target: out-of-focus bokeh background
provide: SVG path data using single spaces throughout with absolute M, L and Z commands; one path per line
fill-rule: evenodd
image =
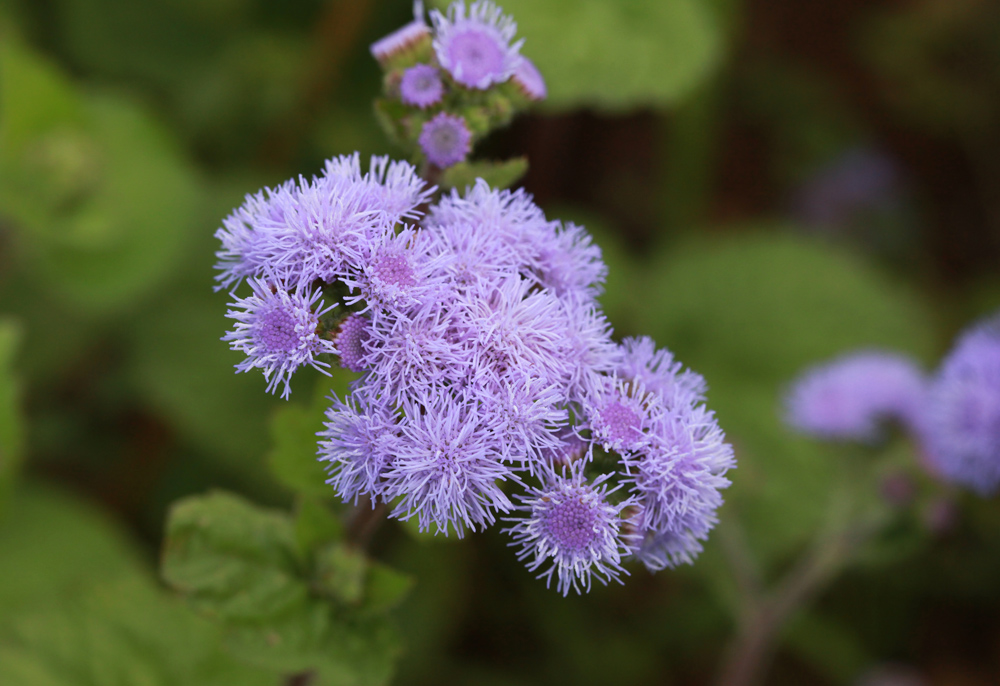
M 288 424 L 319 428 L 320 405 L 309 402 L 319 375 L 298 374 L 290 403 L 266 395 L 261 375 L 232 373 L 239 356 L 221 343 L 227 295 L 212 290 L 216 227 L 247 192 L 319 170 L 324 159 L 341 153 L 394 154 L 371 114 L 381 77 L 368 45 L 413 18 L 404 0 L 0 0 L 0 675 L 4 684 L 277 684 L 279 676 L 245 667 L 219 651 L 214 626 L 192 614 L 157 579 L 166 508 L 179 497 L 223 487 L 264 505 L 289 507 L 292 494 L 273 473 Z M 711 405 L 736 448 L 739 464 L 720 519 L 739 523 L 760 576 L 776 579 L 826 527 L 832 486 L 850 481 L 845 450 L 793 435 L 780 422 L 781 389 L 807 366 L 856 347 L 884 347 L 911 354 L 933 370 L 958 330 L 1000 306 L 1000 3 L 988 0 L 511 0 L 500 4 L 517 19 L 524 49 L 548 80 L 550 99 L 483 144 L 483 156 L 527 155 L 532 167 L 522 183 L 549 215 L 585 224 L 603 249 L 610 272 L 603 303 L 618 335 L 649 334 L 709 380 Z M 709 684 L 736 627 L 733 592 L 716 535 L 695 566 L 651 575 L 637 566 L 624 584 L 564 599 L 524 570 L 497 529 L 462 541 L 418 538 L 393 521 L 376 531 L 371 554 L 414 576 L 415 590 L 396 615 L 404 646 L 395 684 Z M 1000 502 L 924 483 L 874 545 L 795 612 L 781 633 L 768 684 L 1000 684 Z M 912 451 L 899 442 L 900 464 L 913 464 Z

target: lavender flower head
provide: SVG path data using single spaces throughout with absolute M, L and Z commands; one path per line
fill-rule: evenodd
M 253 295 L 246 298 L 238 298 L 231 306 L 239 309 L 228 311 L 226 316 L 237 321 L 234 330 L 227 333 L 222 340 L 229 341 L 232 349 L 245 353 L 248 357 L 237 365 L 237 371 L 244 372 L 254 368 L 261 368 L 268 382 L 267 391 L 272 392 L 284 381 L 283 399 L 290 394 L 290 377 L 295 370 L 306 363 L 321 371 L 329 364 L 316 359 L 318 354 L 335 352 L 332 343 L 317 334 L 319 318 L 331 308 L 319 309 L 316 304 L 321 294 L 318 290 L 309 295 L 299 290 L 290 293 L 265 280 L 250 279 Z
M 522 502 L 516 508 L 527 514 L 523 519 L 507 519 L 516 523 L 506 530 L 514 539 L 513 545 L 520 545 L 518 559 L 527 560 L 527 568 L 534 572 L 547 563 L 549 567 L 539 575 L 549 586 L 555 576 L 557 590 L 565 596 L 571 589 L 577 592 L 589 591 L 593 577 L 604 584 L 628 573 L 620 564 L 631 550 L 625 534 L 623 515 L 633 503 L 628 498 L 613 504 L 610 498 L 615 489 L 608 489 L 609 475 L 603 475 L 588 483 L 584 478 L 582 469 L 570 467 L 568 476 L 564 471 L 547 475 L 540 487 L 530 489 L 518 499 Z
M 404 71 L 400 84 L 400 95 L 403 103 L 423 109 L 440 102 L 444 92 L 444 87 L 437 69 L 427 64 L 418 64 Z
M 516 24 L 489 0 L 477 0 L 470 5 L 467 15 L 464 0 L 451 3 L 446 16 L 435 9 L 430 14 L 435 30 L 434 47 L 439 64 L 459 83 L 469 88 L 484 90 L 493 85 L 505 82 L 514 74 L 522 58 L 519 53 L 523 40 L 510 44 L 516 33 Z
M 424 14 L 423 4 L 421 0 L 415 0 L 414 5 L 414 20 L 403 27 L 377 41 L 370 46 L 370 52 L 383 66 L 394 58 L 413 49 L 424 40 L 430 38 L 431 32 L 423 18 Z
M 1000 320 L 994 319 L 965 333 L 944 361 L 931 383 L 928 398 L 925 440 L 931 462 L 946 479 L 968 487 L 983 495 L 993 494 L 1000 485 Z
M 880 424 L 887 420 L 898 421 L 910 430 L 918 431 L 926 386 L 924 375 L 913 360 L 901 355 L 877 351 L 867 351 L 847 355 L 809 370 L 795 381 L 786 395 L 786 420 L 789 425 L 804 433 L 827 439 L 873 442 L 880 437 Z
M 516 68 L 512 78 L 514 82 L 523 95 L 533 101 L 539 101 L 544 100 L 547 96 L 547 88 L 544 78 L 532 61 L 522 55 L 521 60 Z
M 461 116 L 441 112 L 429 121 L 425 123 L 418 140 L 420 147 L 430 162 L 442 168 L 446 168 L 464 160 L 471 150 L 471 134 L 465 121 Z

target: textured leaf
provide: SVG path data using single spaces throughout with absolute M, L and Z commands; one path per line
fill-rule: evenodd
M 225 619 L 258 620 L 271 618 L 304 605 L 308 594 L 307 586 L 301 579 L 301 564 L 297 557 L 293 525 L 289 517 L 283 513 L 261 509 L 234 495 L 216 492 L 208 495 L 188 498 L 175 504 L 169 517 L 162 569 L 163 577 L 186 597 L 196 609 L 208 615 Z
M 522 53 L 535 62 L 547 83 L 549 96 L 542 106 L 553 109 L 569 109 L 585 106 L 616 110 L 648 106 L 659 107 L 676 103 L 711 74 L 719 61 L 721 37 L 715 20 L 706 4 L 697 0 L 507 0 L 501 5 L 518 23 L 518 35 L 526 38 Z M 441 8 L 449 4 L 442 0 L 434 3 Z
M 309 556 L 316 548 L 328 543 L 341 540 L 344 533 L 344 527 L 340 520 L 328 506 L 325 502 L 307 497 L 302 497 L 298 499 L 295 521 L 295 529 L 296 541 L 302 556 Z
M 0 318 L 0 515 L 2 513 L 22 459 L 24 436 L 19 400 L 19 386 L 13 372 L 13 360 L 21 334 L 20 326 L 12 319 Z
M 238 623 L 230 625 L 226 645 L 233 654 L 251 663 L 288 672 L 315 671 L 324 686 L 372 686 L 389 682 L 400 649 L 396 633 L 384 619 L 355 620 L 334 616 L 328 604 L 313 600 L 306 607 L 267 623 Z
M 125 537 L 110 520 L 89 505 L 60 492 L 28 483 L 17 491 L 9 516 L 0 525 L 0 683 L 21 686 L 130 686 L 137 683 L 152 686 L 221 686 L 234 683 L 265 686 L 273 684 L 278 675 L 238 664 L 221 651 L 219 631 L 164 594 Z

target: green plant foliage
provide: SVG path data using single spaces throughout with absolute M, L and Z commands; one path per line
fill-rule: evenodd
M 173 291 L 170 296 L 143 313 L 133 328 L 131 371 L 135 383 L 150 404 L 162 412 L 181 433 L 245 472 L 263 472 L 262 455 L 266 440 L 267 414 L 278 401 L 266 394 L 263 376 L 257 369 L 243 375 L 235 373 L 234 365 L 241 359 L 240 354 L 227 349 L 227 344 L 220 340 L 226 328 L 224 296 L 211 293 L 206 265 L 203 283 L 193 283 L 184 291 Z
M 166 133 L 144 112 L 122 97 L 80 94 L 55 68 L 15 41 L 5 41 L 0 52 L 0 210 L 12 219 L 40 283 L 75 305 L 102 313 L 129 304 L 163 280 L 180 255 L 201 199 L 192 172 Z
M 222 652 L 218 630 L 161 592 L 129 543 L 102 513 L 60 492 L 28 484 L 13 498 L 11 512 L 0 528 L 0 683 L 22 686 L 97 686 L 143 684 L 151 686 L 221 686 L 237 683 L 252 686 L 274 685 L 277 674 L 244 666 Z
M 448 189 L 454 188 L 462 190 L 475 184 L 476 180 L 480 178 L 486 181 L 491 187 L 499 189 L 508 188 L 518 181 L 528 171 L 528 160 L 524 157 L 519 157 L 499 162 L 486 161 L 464 162 L 452 166 L 445 170 L 441 180 L 442 187 Z
M 544 107 L 562 110 L 585 106 L 609 110 L 624 110 L 647 106 L 664 106 L 676 103 L 712 74 L 721 57 L 721 38 L 716 20 L 705 3 L 694 0 L 508 0 L 502 3 L 504 11 L 516 19 L 520 35 L 526 39 L 522 53 L 530 58 L 544 75 L 549 91 Z M 443 8 L 449 3 L 441 1 L 434 3 Z
M 16 321 L 0 317 L 0 515 L 2 513 L 23 457 L 23 419 L 21 415 L 19 403 L 19 384 L 13 372 L 13 360 L 22 331 Z
M 348 385 L 357 375 L 337 366 L 330 370 L 331 377 L 322 377 L 315 391 L 311 404 L 307 407 L 294 402 L 282 405 L 272 416 L 270 426 L 273 448 L 268 457 L 269 466 L 280 482 L 295 492 L 321 498 L 328 498 L 334 495 L 332 488 L 326 484 L 327 475 L 322 463 L 317 458 L 318 432 L 322 430 L 326 410 L 329 406 L 331 393 L 343 397 L 348 393 Z
M 915 296 L 848 254 L 789 235 L 753 233 L 721 240 L 697 242 L 672 250 L 655 260 L 645 288 L 645 329 L 689 366 L 704 374 L 710 386 L 709 401 L 737 452 L 738 468 L 731 476 L 735 485 L 724 495 L 729 503 L 719 516 L 743 518 L 751 547 L 767 570 L 779 563 L 829 522 L 830 510 L 839 489 L 872 488 L 870 480 L 853 479 L 836 448 L 793 435 L 781 422 L 781 392 L 804 368 L 857 348 L 881 347 L 908 353 L 927 360 L 934 346 L 930 325 Z
M 321 545 L 324 537 L 311 535 L 304 541 L 296 538 L 296 523 L 285 513 L 258 508 L 237 496 L 219 492 L 182 500 L 170 511 L 162 570 L 165 580 L 181 592 L 197 610 L 223 623 L 228 649 L 249 662 L 288 672 L 316 671 L 323 684 L 382 684 L 390 677 L 399 643 L 385 613 L 405 597 L 411 583 L 407 577 L 368 560 L 363 552 L 335 540 L 322 545 L 318 550 L 303 549 L 300 544 Z
M 304 606 L 309 591 L 300 578 L 303 564 L 298 555 L 293 525 L 289 517 L 280 512 L 260 509 L 233 495 L 217 492 L 206 496 L 189 498 L 176 503 L 170 513 L 162 569 L 164 578 L 185 596 L 192 606 L 207 616 L 228 620 L 265 620 Z

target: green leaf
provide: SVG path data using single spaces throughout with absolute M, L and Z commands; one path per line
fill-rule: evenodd
M 309 557 L 316 548 L 324 544 L 342 539 L 344 534 L 343 524 L 326 503 L 322 501 L 307 497 L 299 497 L 297 504 L 297 509 L 295 519 L 295 534 L 300 553 L 303 557 Z
M 258 369 L 238 375 L 233 367 L 242 359 L 242 354 L 229 350 L 226 343 L 220 340 L 230 320 L 224 319 L 226 296 L 211 293 L 207 261 L 212 253 L 205 252 L 204 282 L 193 283 L 180 293 L 176 290 L 143 313 L 133 329 L 131 371 L 136 385 L 143 393 L 147 401 L 169 419 L 183 435 L 223 458 L 238 472 L 267 474 L 263 468 L 263 448 L 267 443 L 267 414 L 277 402 L 265 392 L 265 383 Z
M 56 69 L 13 40 L 0 49 L 0 211 L 8 215 L 24 238 L 26 254 L 31 258 L 41 284 L 76 306 L 99 312 L 119 309 L 150 291 L 170 273 L 192 229 L 195 213 L 202 200 L 192 171 L 167 133 L 136 105 L 120 97 L 77 93 Z
M 139 557 L 125 537 L 104 514 L 91 505 L 55 489 L 26 481 L 13 493 L 7 515 L 0 523 L 0 608 L 0 621 L 16 614 L 18 610 L 72 594 L 103 579 L 113 578 L 139 565 Z
M 142 684 L 153 686 L 221 686 L 234 683 L 265 686 L 275 683 L 277 675 L 238 664 L 221 651 L 221 632 L 164 594 L 128 540 L 104 514 L 76 498 L 29 482 L 16 492 L 9 517 L 0 524 L 0 672 L 0 683 L 30 686 L 96 686 Z
M 398 606 L 409 594 L 416 582 L 413 577 L 382 564 L 375 562 L 370 562 L 362 609 L 366 615 L 376 615 L 384 613 Z
M 13 359 L 21 334 L 20 326 L 13 320 L 0 317 L 0 513 L 2 513 L 23 457 L 24 433 L 19 401 L 19 384 L 13 373 Z
M 234 683 L 271 686 L 278 676 L 272 672 L 239 664 L 221 651 L 219 631 L 164 596 L 151 580 L 135 573 L 112 581 L 106 581 L 58 605 L 51 605 L 10 619 L 0 631 L 0 683 L 30 686 L 97 686 L 137 684 L 156 686 L 223 686 Z
M 448 189 L 456 188 L 463 190 L 475 184 L 476 179 L 481 178 L 487 182 L 491 187 L 500 189 L 509 187 L 516 183 L 528 170 L 528 160 L 524 157 L 519 157 L 499 162 L 483 161 L 459 163 L 445 170 L 441 180 L 442 187 Z
M 397 634 L 384 619 L 353 619 L 335 616 L 326 602 L 314 601 L 303 608 L 267 623 L 234 623 L 227 629 L 226 646 L 234 655 L 254 664 L 286 672 L 314 672 L 323 686 L 373 686 L 389 682 L 400 650 Z
M 547 82 L 549 97 L 541 106 L 561 110 L 590 106 L 607 110 L 624 110 L 642 107 L 660 107 L 676 103 L 712 74 L 720 60 L 721 38 L 717 22 L 704 2 L 697 0 L 505 0 L 503 10 L 517 21 L 519 35 L 526 39 L 521 53 L 533 60 Z M 435 3 L 442 7 L 449 3 L 442 0 Z
M 293 524 L 286 514 L 257 507 L 235 495 L 216 492 L 205 496 L 190 497 L 175 504 L 169 515 L 162 570 L 165 580 L 186 596 L 191 605 L 206 615 L 229 620 L 258 620 L 271 618 L 304 606 L 309 591 L 301 578 L 301 564 L 298 559 Z
M 325 548 L 317 557 L 317 567 L 316 580 L 320 589 L 336 601 L 348 605 L 358 605 L 363 598 L 368 567 L 368 561 L 363 551 L 341 543 L 337 543 Z
M 285 404 L 276 411 L 271 419 L 270 430 L 274 447 L 268 456 L 268 464 L 281 483 L 295 492 L 315 497 L 328 498 L 334 495 L 332 488 L 326 483 L 328 477 L 323 465 L 317 458 L 318 440 L 317 433 L 324 428 L 325 411 L 329 407 L 331 394 L 343 397 L 348 393 L 348 385 L 357 375 L 337 366 L 330 369 L 331 377 L 322 377 L 314 392 L 311 404 L 307 407 L 293 403 Z

